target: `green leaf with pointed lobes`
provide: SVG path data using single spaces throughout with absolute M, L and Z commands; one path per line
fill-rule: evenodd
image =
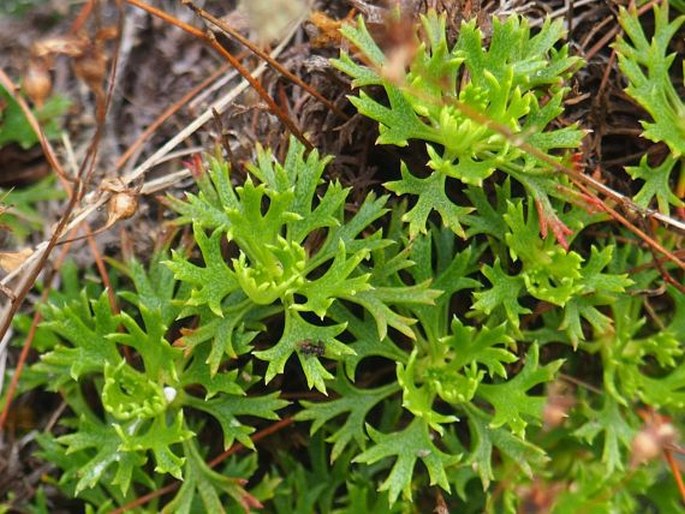
M 507 424 L 514 434 L 523 439 L 525 434 L 525 429 L 530 421 L 539 425 L 546 399 L 542 396 L 530 396 L 526 392 L 538 384 L 552 381 L 564 360 L 556 360 L 544 366 L 539 366 L 539 348 L 537 344 L 533 344 L 528 352 L 523 370 L 513 378 L 500 384 L 481 384 L 476 394 L 491 404 L 496 411 L 489 426 L 497 428 Z
M 338 359 L 345 354 L 354 354 L 353 350 L 335 339 L 345 328 L 345 323 L 331 326 L 319 326 L 313 325 L 304 320 L 295 310 L 290 309 L 285 311 L 285 324 L 283 334 L 275 345 L 267 350 L 253 352 L 256 357 L 269 363 L 265 376 L 265 383 L 269 382 L 278 374 L 283 373 L 287 361 L 293 353 L 296 353 L 306 376 L 308 387 L 313 387 L 325 394 L 326 390 L 325 381 L 333 379 L 332 375 L 322 366 L 317 355 L 310 355 L 305 349 L 306 342 L 313 342 L 323 346 L 325 356 Z
M 388 491 L 390 504 L 395 504 L 401 492 L 408 501 L 412 498 L 411 488 L 416 462 L 420 459 L 428 470 L 431 485 L 438 485 L 446 491 L 451 491 L 446 471 L 460 462 L 461 456 L 446 453 L 438 449 L 435 445 L 427 422 L 421 418 L 415 418 L 408 427 L 400 431 L 387 434 L 378 431 L 367 424 L 367 431 L 375 444 L 354 458 L 354 462 L 359 462 L 371 464 L 388 457 L 396 458 L 389 475 L 380 487 L 378 491 Z

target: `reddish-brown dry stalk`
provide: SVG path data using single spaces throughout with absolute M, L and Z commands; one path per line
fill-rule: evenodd
M 612 40 L 621 30 L 618 24 L 611 29 L 585 54 L 585 58 L 589 60 Z M 664 0 L 652 0 L 652 1 L 640 7 L 637 11 L 638 16 L 640 16 L 649 10 L 654 6 L 661 3 Z M 631 8 L 635 8 L 634 2 L 631 2 Z
M 115 293 L 112 287 L 104 262 L 95 242 L 94 235 L 89 226 L 84 229 L 87 231 L 86 238 L 95 262 L 95 264 L 103 284 L 107 292 L 110 308 L 113 314 L 119 314 L 119 308 Z
M 329 109 L 345 120 L 350 117 L 346 114 L 334 104 L 320 94 L 316 89 L 288 70 L 264 51 L 226 23 L 215 17 L 205 10 L 197 6 L 190 0 L 182 0 L 182 3 L 187 6 L 203 19 L 212 24 L 247 48 L 257 56 L 262 59 L 283 76 L 306 91 Z
M 140 8 L 153 15 L 169 23 L 178 27 L 210 46 L 229 62 L 243 77 L 266 103 L 270 110 L 286 127 L 308 150 L 312 150 L 313 146 L 306 138 L 300 130 L 275 102 L 257 80 L 252 75 L 249 70 L 242 65 L 235 56 L 218 43 L 211 32 L 207 33 L 190 25 L 155 7 L 151 6 L 140 0 L 124 0 L 128 3 Z
M 3 430 L 11 408 L 15 393 L 33 342 L 39 323 L 43 320 L 41 315 L 37 310 L 34 314 L 29 330 L 27 334 L 17 363 L 6 393 L 6 398 L 4 406 L 0 415 L 0 431 Z M 45 281 L 46 286 L 40 297 L 39 303 L 46 303 L 48 296 L 51 291 L 53 278 L 69 252 L 70 245 L 65 245 L 60 252 L 54 266 Z M 19 306 L 21 302 L 17 300 L 13 305 Z M 42 269 L 41 265 L 38 269 Z
M 38 138 L 45 157 L 64 187 L 66 192 L 71 196 L 72 192 L 73 180 L 69 178 L 63 167 L 61 165 L 51 144 L 45 136 L 38 121 L 28 105 L 21 95 L 16 94 L 19 88 L 15 85 L 2 69 L 0 69 L 0 83 L 18 104 L 32 129 Z M 0 339 L 2 333 L 0 331 Z
M 45 157 L 57 175 L 69 197 L 61 217 L 39 258 L 20 280 L 8 307 L 3 310 L 0 322 L 0 341 L 4 337 L 14 316 L 28 293 L 32 288 L 38 276 L 43 269 L 69 221 L 71 214 L 84 193 L 83 186 L 95 169 L 97 150 L 103 127 L 103 119 L 98 119 L 98 125 L 87 149 L 85 157 L 75 178 L 68 177 L 33 113 L 22 97 L 16 94 L 17 88 L 0 68 L 0 83 L 14 99 L 20 107 L 38 138 Z M 4 426 L 29 351 L 41 316 L 36 312 L 9 386 L 4 407 L 0 415 L 0 430 Z M 116 70 L 119 44 L 118 40 L 110 67 L 110 83 L 101 113 L 103 118 L 113 94 L 114 82 L 113 78 Z M 50 288 L 50 283 L 55 272 L 66 255 L 70 246 L 66 244 L 56 264 L 52 269 L 46 281 L 47 286 L 41 297 L 42 302 L 46 301 Z M 84 20 L 93 5 L 83 8 Z M 119 16 L 119 35 L 121 32 L 123 16 Z M 121 8 L 119 0 L 116 4 Z
M 93 9 L 94 5 L 97 0 L 87 0 L 82 7 L 79 12 L 77 16 L 71 25 L 70 33 L 75 34 L 82 30 L 83 26 L 90 15 Z
M 20 280 L 14 291 L 14 297 L 0 315 L 0 341 L 3 338 L 9 327 L 14 316 L 46 263 L 68 222 L 70 216 L 80 195 L 80 181 L 76 181 L 76 187 L 72 189 L 72 184 L 59 162 L 50 144 L 44 134 L 40 126 L 23 99 L 15 93 L 16 87 L 0 68 L 0 83 L 18 103 L 38 137 L 46 158 L 62 181 L 69 194 L 69 199 L 60 219 L 53 231 L 45 249 L 35 263 Z M 12 377 L 15 389 L 20 373 L 19 368 Z M 11 397 L 8 392 L 6 407 L 11 402 Z M 27 349 L 21 353 L 28 353 Z M 6 417 L 6 412 L 3 421 Z
M 685 503 L 685 484 L 682 477 L 678 464 L 675 459 L 671 450 L 667 448 L 663 449 L 664 456 L 670 468 L 676 482 L 679 491 L 681 495 L 681 501 Z

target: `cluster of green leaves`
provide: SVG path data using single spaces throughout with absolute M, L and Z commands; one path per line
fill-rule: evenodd
M 225 449 L 236 441 L 253 449 L 249 436 L 256 428 L 239 422 L 238 415 L 277 420 L 276 411 L 287 405 L 276 392 L 251 395 L 247 391 L 261 380 L 256 359 L 238 360 L 244 354 L 269 363 L 263 377 L 267 383 L 283 370 L 290 355 L 297 354 L 308 385 L 326 393 L 326 382 L 334 378 L 319 359 L 340 360 L 345 356 L 402 355 L 382 346 L 389 327 L 412 338 L 412 319 L 398 315 L 394 305 L 432 304 L 439 292 L 428 288 L 428 281 L 410 284 L 387 281 L 385 274 L 411 266 L 406 252 L 399 252 L 389 263 L 383 249 L 395 244 L 369 225 L 385 213 L 384 198 L 369 197 L 348 220 L 343 211 L 348 190 L 332 182 L 319 199 L 317 191 L 326 162 L 313 152 L 305 158 L 304 148 L 293 140 L 283 166 L 275 162 L 269 151 L 258 151 L 257 165 L 249 167 L 249 177 L 240 187 L 233 187 L 227 164 L 218 158 L 210 160 L 209 170 L 198 177 L 200 192 L 183 201 L 169 198 L 169 204 L 180 212 L 179 223 L 192 220 L 198 254 L 176 250 L 169 261 L 154 255 L 149 272 L 134 261 L 120 270 L 129 275 L 134 289 L 120 292 L 121 312 L 113 312 L 106 292 L 72 292 L 64 299 L 54 298 L 44 309 L 44 353 L 25 384 L 62 392 L 75 416 L 63 421 L 69 433 L 41 439 L 45 457 L 65 469 L 60 485 L 102 507 L 107 492 L 117 505 L 135 499 L 132 484 L 155 489 L 168 475 L 184 481 L 176 497 L 163 508 L 168 512 L 191 512 L 199 494 L 205 511 L 220 512 L 219 494 L 224 493 L 247 510 L 260 502 L 241 487 L 242 478 L 224 478 L 207 467 L 196 437 L 201 427 L 191 413 L 204 413 L 220 423 Z M 368 340 L 360 350 L 337 339 L 351 321 L 373 334 L 376 344 Z M 253 339 L 266 336 L 266 323 L 281 319 L 280 337 L 267 348 L 255 352 Z M 363 322 L 348 312 L 341 302 L 360 306 L 367 315 Z M 86 382 L 98 392 L 99 404 L 93 405 L 82 394 Z M 170 328 L 175 321 L 181 322 L 180 336 L 172 340 Z M 397 390 L 386 387 L 379 400 Z M 150 458 L 155 464 L 149 471 L 145 466 Z M 354 377 L 354 364 L 347 370 Z M 224 253 L 234 251 L 234 259 Z
M 627 93 L 652 117 L 652 121 L 643 121 L 643 137 L 655 142 L 663 142 L 671 151 L 660 165 L 651 166 L 645 154 L 638 166 L 625 168 L 631 177 L 644 182 L 634 201 L 642 207 L 648 207 L 655 198 L 658 210 L 668 215 L 671 206 L 684 207 L 685 203 L 671 189 L 670 178 L 674 169 L 679 168 L 681 181 L 685 179 L 685 104 L 671 79 L 672 68 L 676 59 L 676 53 L 669 53 L 669 44 L 685 21 L 685 15 L 678 16 L 669 22 L 669 1 L 653 7 L 655 24 L 653 37 L 648 39 L 635 10 L 620 9 L 619 20 L 625 34 L 614 45 L 618 55 L 619 66 L 628 81 Z
M 538 160 L 515 145 L 502 131 L 524 140 L 542 152 L 579 147 L 583 132 L 574 125 L 562 128 L 549 128 L 550 123 L 561 114 L 563 98 L 567 90 L 563 82 L 581 65 L 580 58 L 569 56 L 567 45 L 558 50 L 554 46 L 563 35 L 562 21 L 546 22 L 537 34 L 532 37 L 526 20 L 513 15 L 503 22 L 494 17 L 490 44 L 485 48 L 482 34 L 474 20 L 462 25 L 456 42 L 450 49 L 446 38 L 445 17 L 430 15 L 423 19 L 424 38 L 419 45 L 405 77 L 389 79 L 384 72 L 387 58 L 371 37 L 363 21 L 343 28 L 343 33 L 359 50 L 372 66 L 356 64 L 345 52 L 334 65 L 352 77 L 354 87 L 382 86 L 387 96 L 387 105 L 362 92 L 351 100 L 360 113 L 379 122 L 380 132 L 378 143 L 406 146 L 411 139 L 425 142 L 428 158 L 425 165 L 433 171 L 427 178 L 421 178 L 404 166 L 401 179 L 384 185 L 398 195 L 417 195 L 416 205 L 405 215 L 412 236 L 426 230 L 426 221 L 431 211 L 438 211 L 444 224 L 463 237 L 465 232 L 461 225 L 475 206 L 456 204 L 448 195 L 448 189 L 456 189 L 455 180 L 467 185 L 468 191 L 475 191 L 497 170 L 507 173 L 523 185 L 555 224 L 557 219 L 550 204 L 549 195 L 559 196 L 559 178 L 549 164 Z M 483 118 L 473 119 L 473 111 Z
M 59 390 L 70 408 L 57 433 L 40 437 L 44 457 L 62 469 L 60 487 L 103 512 L 178 478 L 183 481 L 171 499 L 136 508 L 137 512 L 307 512 L 423 512 L 433 509 L 436 495 L 461 512 L 516 512 L 525 506 L 524 488 L 554 493 L 554 513 L 635 511 L 649 504 L 659 512 L 673 512 L 675 492 L 659 478 L 659 463 L 630 470 L 630 445 L 642 422 L 634 412 L 638 403 L 675 414 L 685 403 L 685 300 L 677 287 L 664 288 L 655 307 L 641 292 L 657 290 L 661 277 L 648 251 L 612 237 L 595 239 L 586 228 L 607 229 L 604 216 L 587 209 L 565 178 L 511 140 L 521 138 L 559 162 L 583 135 L 577 127 L 555 128 L 566 90 L 563 83 L 580 64 L 559 41 L 563 33 L 559 23 L 545 23 L 535 35 L 520 17 L 494 22 L 488 42 L 474 22 L 464 23 L 452 48 L 447 43 L 444 18 L 432 12 L 423 18 L 423 37 L 403 79 L 385 76 L 386 59 L 361 21 L 343 30 L 368 64 L 360 65 L 345 53 L 336 63 L 360 87 L 381 86 L 386 98 L 374 98 L 366 90 L 352 100 L 361 113 L 380 122 L 379 143 L 404 146 L 411 138 L 426 143 L 426 170 L 411 170 L 402 164 L 401 179 L 384 184 L 389 191 L 414 198 L 414 205 L 371 193 L 357 205 L 348 201 L 349 190 L 324 178 L 328 159 L 292 140 L 282 163 L 262 147 L 246 170 L 233 170 L 218 156 L 193 169 L 199 192 L 166 201 L 179 214 L 176 223 L 191 226 L 194 244 L 153 256 L 148 270 L 136 261 L 115 265 L 112 275 L 121 310 L 114 309 L 106 292 L 91 286 L 79 292 L 75 271 L 63 271 L 63 287 L 42 310 L 45 320 L 35 341 L 43 356 L 26 377 L 25 387 Z M 288 453 L 288 443 L 263 467 L 255 455 L 229 458 L 220 470 L 205 463 L 218 448 L 202 442 L 220 429 L 224 450 L 236 442 L 255 450 L 250 435 L 266 420 L 276 420 L 285 407 L 311 435 L 306 456 Z M 596 386 L 578 389 L 569 419 L 558 427 L 543 426 L 543 413 L 550 400 L 545 388 L 559 379 L 561 372 Z M 307 400 L 289 403 L 280 393 L 315 389 Z
M 19 16 L 24 15 L 32 9 L 34 9 L 46 3 L 46 0 L 6 0 L 0 7 L 0 14 L 5 15 L 10 15 Z
M 398 364 L 397 381 L 403 389 L 403 407 L 424 420 L 450 448 L 449 425 L 466 416 L 471 445 L 463 450 L 462 463 L 470 464 L 440 476 L 426 462 L 432 481 L 444 485 L 452 475 L 461 495 L 468 477 L 478 475 L 485 489 L 494 477 L 492 452 L 497 450 L 506 470 L 507 460 L 531 476 L 551 467 L 544 459 L 562 457 L 541 440 L 545 433 L 529 428 L 538 424 L 545 399 L 527 394 L 532 387 L 555 379 L 561 360 L 539 366 L 539 346 L 564 344 L 583 353 L 547 352 L 567 356 L 567 369 L 598 354 L 605 393 L 601 399 L 582 397 L 575 417 L 559 432 L 592 452 L 598 475 L 625 472 L 626 452 L 641 422 L 629 410 L 638 402 L 660 409 L 677 409 L 682 391 L 682 292 L 669 287 L 663 299 L 676 305 L 670 317 L 646 321 L 644 298 L 631 292 L 646 291 L 659 282 L 660 274 L 648 266 L 649 256 L 611 241 L 588 241 L 582 230 L 606 219 L 585 206 L 549 164 L 521 151 L 518 139 L 547 154 L 578 145 L 583 133 L 575 127 L 546 128 L 561 112 L 565 80 L 580 63 L 554 44 L 562 37 L 561 24 L 547 23 L 531 38 L 525 22 L 514 17 L 493 23 L 491 39 L 486 49 L 476 25 L 464 23 L 451 50 L 447 44 L 443 18 L 429 14 L 423 21 L 424 35 L 404 77 L 384 72 L 389 61 L 370 36 L 362 20 L 342 30 L 363 57 L 360 65 L 345 53 L 335 65 L 353 78 L 353 87 L 381 86 L 385 97 L 373 97 L 363 90 L 351 100 L 361 113 L 379 122 L 379 144 L 406 145 L 411 138 L 426 143 L 426 170 L 412 171 L 402 164 L 402 179 L 384 184 L 391 192 L 416 196 L 414 207 L 401 218 L 409 223 L 409 238 L 430 230 L 429 215 L 434 211 L 483 263 L 478 276 L 465 268 L 461 280 L 476 280 L 465 315 L 477 323 L 466 327 L 464 319 L 427 320 L 417 313 L 420 334 L 408 361 Z M 672 59 L 665 47 L 683 20 L 669 22 L 666 2 L 656 10 L 656 33 L 649 44 L 635 16 L 623 11 L 620 19 L 638 49 L 620 60 L 635 98 L 653 107 L 649 95 L 659 95 L 675 126 L 663 121 L 672 134 L 658 140 L 676 141 L 682 116 L 668 72 Z M 668 174 L 680 154 L 674 151 L 658 177 L 649 169 L 649 181 L 635 200 L 646 207 L 655 195 L 662 211 L 682 204 L 671 191 Z M 616 506 L 633 505 L 656 480 L 648 473 L 620 498 L 588 492 L 588 501 Z M 397 493 L 400 483 L 407 487 L 407 457 L 401 458 L 383 487 Z M 433 287 L 444 290 L 437 305 L 454 297 L 435 272 Z M 393 434 L 382 438 L 371 433 L 375 442 L 386 441 L 395 448 L 408 444 Z M 558 475 L 569 481 L 584 472 L 577 468 Z M 432 261 L 413 257 L 420 269 L 430 269 Z M 639 80 L 637 73 L 646 68 L 656 77 Z M 516 376 L 510 377 L 513 362 L 520 362 Z M 521 342 L 529 348 L 525 359 L 519 349 Z M 627 269 L 644 269 L 628 278 Z M 557 241 L 545 237 L 550 227 Z
M 202 328 L 183 339 L 189 349 L 210 339 L 214 341 L 207 363 L 214 374 L 223 359 L 246 351 L 244 340 L 250 318 L 263 318 L 283 312 L 283 330 L 276 344 L 267 349 L 255 352 L 254 356 L 269 363 L 265 377 L 267 383 L 283 371 L 289 356 L 296 354 L 310 386 L 326 393 L 325 381 L 334 378 L 315 355 L 338 361 L 356 352 L 337 338 L 350 323 L 345 316 L 332 314 L 333 303 L 349 302 L 363 308 L 376 323 L 376 338 L 385 339 L 389 326 L 412 338 L 411 320 L 396 314 L 393 305 L 431 304 L 439 292 L 428 288 L 429 279 L 410 285 L 400 281 L 388 283 L 383 274 L 372 272 L 379 267 L 399 270 L 412 265 L 405 254 L 398 254 L 392 262 L 382 261 L 385 248 L 396 244 L 370 225 L 386 213 L 385 197 L 368 196 L 349 220 L 343 215 L 348 191 L 335 182 L 328 183 L 319 199 L 317 191 L 327 161 L 313 151 L 305 158 L 303 145 L 292 140 L 284 164 L 276 163 L 268 151 L 258 149 L 257 164 L 248 167 L 249 176 L 241 186 L 234 188 L 226 161 L 212 159 L 208 173 L 199 178 L 199 195 L 189 195 L 186 201 L 170 199 L 169 204 L 180 213 L 178 223 L 192 223 L 195 237 L 202 254 L 203 265 L 194 264 L 187 256 L 175 252 L 169 266 L 176 278 L 194 287 L 182 316 L 200 316 Z M 230 243 L 236 257 L 223 259 L 221 247 L 223 243 Z
M 209 347 L 188 354 L 168 339 L 169 328 L 180 312 L 184 295 L 168 269 L 159 262 L 162 256 L 155 255 L 149 272 L 134 260 L 121 270 L 129 275 L 134 288 L 120 293 L 121 311 L 114 313 L 107 292 L 92 287 L 78 292 L 78 274 L 65 269 L 63 293 L 53 296 L 42 312 L 45 320 L 37 340 L 44 354 L 26 377 L 26 385 L 60 392 L 72 413 L 62 421 L 64 428 L 60 436 L 43 435 L 40 439 L 43 457 L 63 469 L 59 485 L 71 495 L 80 496 L 103 512 L 136 499 L 136 487 L 159 489 L 166 475 L 185 480 L 174 499 L 164 506 L 163 512 L 193 512 L 200 500 L 205 512 L 222 512 L 222 493 L 246 509 L 260 504 L 258 498 L 245 490 L 243 475 L 223 475 L 209 468 L 205 461 L 205 453 L 196 436 L 204 424 L 192 412 L 202 412 L 216 419 L 223 433 L 223 445 L 228 449 L 236 440 L 248 447 L 253 447 L 249 436 L 256 428 L 239 422 L 237 415 L 277 420 L 277 411 L 287 405 L 274 394 L 248 396 L 247 392 L 257 381 L 248 365 L 211 376 L 205 362 Z M 98 402 L 88 399 L 95 392 Z M 153 465 L 145 466 L 151 457 Z
M 47 177 L 38 183 L 22 189 L 6 190 L 0 189 L 0 205 L 1 211 L 0 230 L 9 230 L 18 242 L 22 243 L 28 234 L 41 228 L 44 222 L 36 207 L 39 202 L 62 198 L 64 193 L 53 186 L 55 177 Z M 0 85 L 0 148 L 10 144 L 17 144 L 23 149 L 28 149 L 38 144 L 38 137 L 29 123 L 17 102 L 4 88 Z M 53 139 L 59 136 L 59 119 L 69 107 L 69 100 L 54 94 L 40 109 L 34 109 L 34 114 L 44 129 L 46 137 Z
M 34 184 L 26 187 L 7 190 L 0 188 L 0 230 L 6 230 L 11 233 L 15 240 L 19 243 L 23 243 L 27 236 L 34 231 L 43 228 L 45 218 L 41 215 L 39 207 L 42 202 L 64 198 L 64 192 L 55 186 L 55 176 L 49 176 Z
M 26 150 L 39 143 L 38 137 L 14 97 L 7 92 L 4 87 L 0 86 L 0 141 L 0 148 L 10 143 L 15 143 Z M 34 109 L 34 115 L 41 124 L 46 135 L 50 140 L 59 136 L 59 119 L 67 110 L 70 103 L 67 99 L 58 95 L 52 95 L 41 108 Z

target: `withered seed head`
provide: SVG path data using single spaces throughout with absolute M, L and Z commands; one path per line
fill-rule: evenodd
M 42 107 L 46 98 L 50 95 L 52 88 L 52 81 L 46 64 L 39 60 L 31 60 L 24 75 L 22 83 L 23 89 L 26 94 L 38 108 Z
M 119 220 L 131 218 L 137 211 L 138 207 L 138 195 L 132 192 L 126 191 L 114 193 L 111 198 L 108 207 L 108 217 L 107 224 L 108 226 Z
M 672 444 L 677 440 L 678 434 L 673 424 L 662 419 L 658 419 L 656 422 L 648 422 L 636 435 L 632 441 L 631 446 L 631 463 L 633 467 L 654 459 L 658 457 L 667 446 Z

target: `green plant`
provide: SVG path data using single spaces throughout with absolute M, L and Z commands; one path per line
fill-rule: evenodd
M 425 143 L 425 169 L 411 170 L 403 163 L 398 179 L 384 185 L 402 199 L 370 194 L 358 204 L 350 204 L 349 190 L 324 178 L 328 159 L 292 140 L 282 163 L 261 147 L 243 178 L 217 155 L 192 169 L 199 192 L 165 201 L 178 214 L 177 225 L 192 225 L 193 245 L 154 255 L 148 269 L 135 261 L 112 265 L 121 311 L 116 312 L 95 284 L 79 293 L 75 271 L 66 269 L 63 289 L 45 307 L 37 345 L 44 353 L 25 378 L 24 387 L 44 387 L 61 392 L 72 412 L 61 421 L 61 436 L 42 435 L 43 456 L 62 469 L 59 486 L 101 512 L 126 503 L 175 479 L 183 479 L 173 496 L 133 510 L 137 512 L 223 512 L 263 510 L 267 512 L 427 512 L 441 499 L 461 512 L 518 512 L 532 498 L 548 495 L 554 513 L 675 511 L 675 488 L 660 481 L 663 468 L 656 460 L 640 465 L 635 436 L 671 422 L 635 415 L 637 405 L 673 414 L 675 425 L 685 400 L 682 336 L 685 331 L 685 297 L 675 285 L 664 288 L 657 306 L 647 296 L 675 266 L 669 261 L 654 267 L 652 254 L 611 226 L 549 161 L 565 164 L 584 134 L 577 126 L 558 127 L 565 91 L 564 82 L 582 63 L 557 45 L 563 33 L 560 23 L 545 23 L 535 35 L 518 16 L 495 22 L 488 43 L 474 22 L 464 23 L 452 48 L 447 43 L 444 18 L 430 11 L 423 19 L 423 37 L 404 77 L 391 79 L 382 71 L 387 60 L 361 21 L 343 30 L 366 65 L 343 53 L 336 66 L 353 77 L 355 87 L 382 86 L 351 99 L 361 113 L 379 122 L 379 144 L 402 146 L 412 139 Z M 277 451 L 265 466 L 253 455 L 228 459 L 220 470 L 205 464 L 212 454 L 237 443 L 254 450 L 251 434 L 283 413 L 311 427 L 307 451 Z M 677 206 L 661 177 L 656 200 Z M 519 138 L 550 157 L 543 160 L 520 149 Z M 289 404 L 283 397 L 307 389 L 315 395 Z M 635 201 L 647 205 L 652 197 L 642 191 Z M 208 441 L 220 429 L 220 449 Z M 559 384 L 581 384 L 573 394 Z M 553 408 L 561 409 L 562 419 L 551 417 Z M 653 58 L 669 61 L 662 51 Z
M 62 198 L 64 193 L 54 186 L 55 178 L 50 176 L 26 188 L 5 190 L 0 187 L 1 212 L 0 229 L 5 229 L 12 233 L 18 242 L 22 243 L 29 233 L 42 227 L 44 222 L 36 207 L 39 202 Z M 40 143 L 38 137 L 14 97 L 0 85 L 0 148 L 10 144 L 17 144 L 23 149 L 28 149 Z M 59 136 L 59 119 L 69 107 L 69 101 L 58 95 L 53 95 L 39 108 L 34 109 L 33 113 L 43 128 L 46 138 L 53 139 Z
M 677 57 L 675 53 L 668 54 L 668 46 L 680 27 L 685 21 L 685 15 L 676 17 L 673 21 L 669 21 L 669 2 L 662 2 L 660 6 L 655 4 L 653 11 L 655 18 L 654 36 L 649 41 L 635 12 L 622 8 L 618 17 L 626 36 L 618 39 L 615 45 L 619 58 L 619 67 L 628 80 L 627 93 L 641 105 L 653 118 L 652 122 L 643 121 L 644 137 L 655 142 L 663 141 L 668 145 L 674 158 L 680 158 L 685 152 L 685 106 L 670 77 L 670 69 Z
M 147 274 L 139 264 L 132 261 L 124 271 L 129 274 L 135 289 L 121 296 L 126 302 L 118 315 L 113 313 L 104 292 L 99 294 L 94 290 L 78 294 L 73 288 L 67 296 L 54 298 L 50 306 L 46 306 L 44 328 L 60 337 L 28 376 L 28 383 L 62 392 L 74 415 L 64 422 L 71 432 L 58 438 L 45 436 L 40 440 L 45 457 L 65 469 L 59 483 L 67 491 L 101 507 L 136 499 L 131 484 L 154 488 L 166 474 L 186 480 L 174 500 L 166 507 L 168 512 L 188 512 L 197 493 L 208 510 L 220 505 L 218 493 L 226 493 L 242 506 L 255 505 L 259 502 L 242 488 L 243 479 L 238 476 L 230 478 L 212 471 L 206 464 L 194 435 L 201 425 L 186 412 L 195 408 L 211 414 L 223 428 L 225 445 L 230 446 L 236 439 L 251 447 L 248 435 L 253 429 L 238 422 L 236 414 L 276 419 L 275 411 L 286 405 L 271 394 L 247 399 L 244 392 L 255 384 L 248 367 L 211 377 L 204 363 L 206 352 L 199 351 L 187 356 L 163 336 L 181 309 L 173 303 L 176 284 L 170 272 L 158 262 Z M 101 406 L 89 403 L 80 386 L 85 383 L 92 384 L 101 399 Z M 138 363 L 128 362 L 117 350 L 123 345 L 136 352 Z M 148 455 L 153 457 L 155 467 L 145 470 Z M 189 393 L 197 388 L 201 388 L 200 398 Z
M 16 143 L 26 150 L 39 143 L 38 137 L 26 118 L 17 101 L 0 85 L 0 147 L 10 143 Z M 34 109 L 34 114 L 44 130 L 46 137 L 53 139 L 59 136 L 59 127 L 58 120 L 67 110 L 70 104 L 68 100 L 58 95 L 52 95 L 42 107 Z
M 9 231 L 20 244 L 34 230 L 41 228 L 44 224 L 44 220 L 39 211 L 38 206 L 41 202 L 63 198 L 64 194 L 59 188 L 55 187 L 55 176 L 49 176 L 33 185 L 26 187 L 7 190 L 0 188 L 0 197 L 4 206 L 0 218 L 0 227 Z
M 658 210 L 668 215 L 671 206 L 684 207 L 682 199 L 672 192 L 669 182 L 673 168 L 680 167 L 680 190 L 685 182 L 685 104 L 670 78 L 671 69 L 676 58 L 676 53 L 668 53 L 669 44 L 685 20 L 685 15 L 679 16 L 669 22 L 669 2 L 662 2 L 660 6 L 654 6 L 655 36 L 648 40 L 635 12 L 621 8 L 619 20 L 626 35 L 617 40 L 614 46 L 618 55 L 620 68 L 628 80 L 627 93 L 652 117 L 652 121 L 642 121 L 643 137 L 655 142 L 664 142 L 671 151 L 659 166 L 651 167 L 646 156 L 636 166 L 625 169 L 633 179 L 639 179 L 644 182 L 634 201 L 645 208 L 656 198 Z
M 361 113 L 379 122 L 380 134 L 377 143 L 405 146 L 411 138 L 425 142 L 428 156 L 426 164 L 433 172 L 427 178 L 419 178 L 404 166 L 401 180 L 387 183 L 386 187 L 395 193 L 418 195 L 416 204 L 405 216 L 412 236 L 426 231 L 426 221 L 431 211 L 438 210 L 444 223 L 462 237 L 466 234 L 461 226 L 473 208 L 453 203 L 447 196 L 452 178 L 468 185 L 473 195 L 496 170 L 506 173 L 522 183 L 546 217 L 540 223 L 549 223 L 560 241 L 564 241 L 565 229 L 554 213 L 548 195 L 561 196 L 560 181 L 548 164 L 540 162 L 519 148 L 490 125 L 495 124 L 522 138 L 543 152 L 578 147 L 584 133 L 575 126 L 545 130 L 562 111 L 562 102 L 566 89 L 564 82 L 582 63 L 577 57 L 570 57 L 566 45 L 560 50 L 553 48 L 563 34 L 561 21 L 545 23 L 539 33 L 532 37 L 526 20 L 513 16 L 504 22 L 494 19 L 492 39 L 487 49 L 483 48 L 482 34 L 473 21 L 462 25 L 456 44 L 450 49 L 446 41 L 444 17 L 430 16 L 422 20 L 426 38 L 420 45 L 405 77 L 394 82 L 385 77 L 382 71 L 386 58 L 360 19 L 358 27 L 346 26 L 342 32 L 363 54 L 372 67 L 357 64 L 345 54 L 334 64 L 353 78 L 354 87 L 381 85 L 385 90 L 390 106 L 385 106 L 363 92 L 350 99 Z M 462 110 L 465 106 L 477 112 L 486 122 L 474 119 Z
M 35 7 L 45 3 L 45 0 L 7 0 L 7 2 L 4 2 L 0 10 L 0 14 L 7 14 L 17 16 L 23 15 L 32 8 L 36 8 Z

